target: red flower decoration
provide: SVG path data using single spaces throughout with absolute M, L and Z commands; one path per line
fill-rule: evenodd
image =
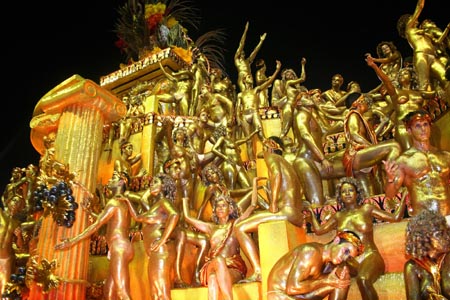
M 120 39 L 115 42 L 115 46 L 119 48 L 122 51 L 128 47 L 127 43 L 121 38 L 118 38 Z
M 156 27 L 156 26 L 163 18 L 163 14 L 159 13 L 158 14 L 154 14 L 150 16 L 147 20 L 147 24 L 150 31 L 151 30 Z

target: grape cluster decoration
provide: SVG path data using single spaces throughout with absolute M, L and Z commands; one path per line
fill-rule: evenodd
M 49 189 L 47 185 L 41 183 L 36 189 L 34 193 L 34 204 L 35 202 L 34 211 L 44 211 L 44 216 L 51 214 L 58 226 L 64 226 L 70 228 L 73 224 L 75 220 L 75 212 L 78 208 L 78 204 L 73 196 L 71 187 L 66 181 L 59 181 Z
M 5 287 L 5 292 L 1 295 L 1 299 L 20 300 L 22 300 L 25 293 L 23 291 L 27 289 L 25 282 L 26 272 L 26 268 L 24 267 L 18 267 L 16 273 L 11 274 L 10 279 L 7 283 Z

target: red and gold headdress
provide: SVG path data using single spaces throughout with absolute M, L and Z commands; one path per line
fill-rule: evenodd
M 340 240 L 344 240 L 354 245 L 358 252 L 357 256 L 358 255 L 362 254 L 364 251 L 364 246 L 361 240 L 354 232 L 348 231 L 342 231 L 336 234 L 338 238 L 339 236 Z
M 427 111 L 423 110 L 419 110 L 417 111 L 411 112 L 406 115 L 403 120 L 404 120 L 405 126 L 408 128 L 410 128 L 414 122 L 421 120 L 426 120 L 430 125 L 432 122 L 432 120 L 430 115 Z

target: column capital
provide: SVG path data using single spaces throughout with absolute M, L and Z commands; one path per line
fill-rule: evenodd
M 112 93 L 94 82 L 79 75 L 73 75 L 52 89 L 39 100 L 34 109 L 32 118 L 30 122 L 31 134 L 30 138 L 33 145 L 38 152 L 42 154 L 44 149 L 43 147 L 42 138 L 49 133 L 57 130 L 60 117 L 67 108 L 76 105 L 83 106 L 87 109 L 94 109 L 100 111 L 104 118 L 104 123 L 110 123 L 118 120 L 126 115 L 126 105 Z

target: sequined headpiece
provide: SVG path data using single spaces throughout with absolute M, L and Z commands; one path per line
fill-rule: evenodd
M 337 237 L 339 237 L 341 241 L 344 240 L 354 245 L 358 252 L 357 256 L 358 255 L 362 254 L 364 251 L 364 246 L 361 240 L 354 232 L 348 231 L 344 231 L 337 233 Z

